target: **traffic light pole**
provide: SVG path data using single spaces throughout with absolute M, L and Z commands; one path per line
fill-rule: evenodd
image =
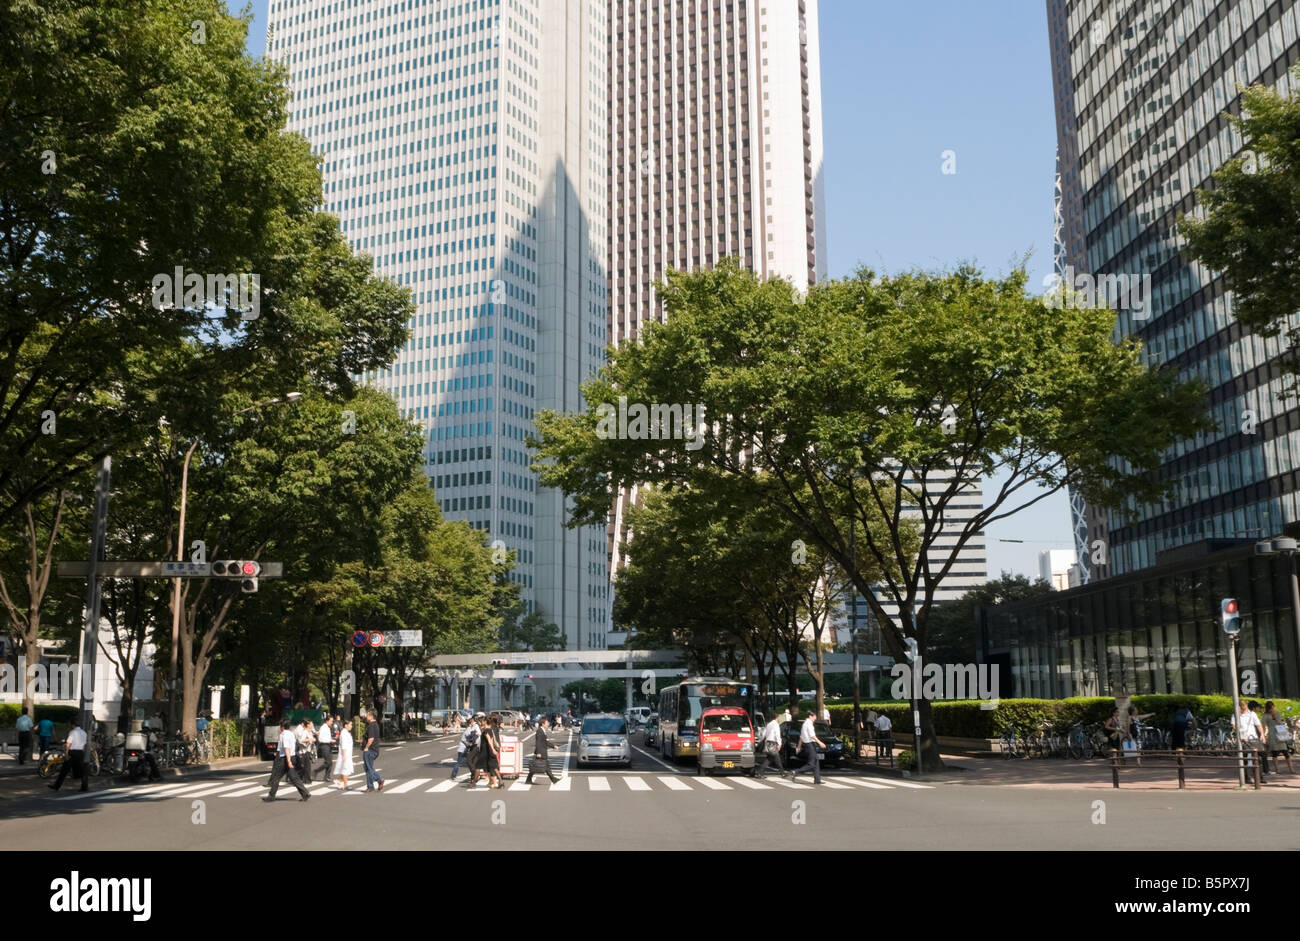
M 106 541 L 107 517 L 111 480 L 111 457 L 106 455 L 100 459 L 95 488 L 93 531 L 87 579 L 87 590 L 82 638 L 82 676 L 79 685 L 80 706 L 82 727 L 88 736 L 93 736 L 95 683 L 91 681 L 89 702 L 87 698 L 85 675 L 96 677 L 95 666 L 97 657 L 101 599 L 99 564 L 103 555 Z
M 1233 719 L 1235 736 L 1237 744 L 1237 752 L 1238 760 L 1237 764 L 1239 788 L 1245 788 L 1244 753 L 1240 729 L 1240 720 L 1239 685 L 1236 650 L 1238 635 L 1229 635 L 1230 643 L 1229 650 L 1233 705 Z
M 178 667 L 178 651 L 182 596 L 182 580 L 178 576 L 174 581 L 172 612 L 172 624 L 170 657 L 168 721 L 168 731 L 173 734 L 177 728 L 177 706 L 176 691 Z M 187 451 L 183 466 L 177 549 L 177 562 L 184 562 L 185 540 L 185 524 L 189 462 L 199 442 L 197 438 Z

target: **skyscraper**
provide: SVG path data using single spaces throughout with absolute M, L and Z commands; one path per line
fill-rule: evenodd
M 1089 567 L 1093 577 L 1128 573 L 1154 565 L 1166 553 L 1210 549 L 1227 542 L 1261 539 L 1300 521 L 1300 499 L 1294 473 L 1300 454 L 1300 409 L 1278 396 L 1283 380 L 1274 363 L 1285 341 L 1244 333 L 1233 319 L 1233 299 L 1218 275 L 1181 257 L 1176 218 L 1195 209 L 1195 190 L 1209 188 L 1213 171 L 1242 152 L 1243 141 L 1223 113 L 1240 111 L 1239 85 L 1262 83 L 1287 93 L 1293 82 L 1286 70 L 1300 58 L 1297 37 L 1300 8 L 1288 0 L 1161 0 L 1119 5 L 1088 0 L 1047 0 L 1057 118 L 1065 257 L 1076 274 L 1150 280 L 1145 305 L 1122 305 L 1116 315 L 1116 337 L 1140 336 L 1150 362 L 1173 364 L 1184 377 L 1200 377 L 1211 389 L 1209 404 L 1219 429 L 1176 446 L 1164 457 L 1162 476 L 1177 482 L 1177 494 L 1161 504 L 1137 507 L 1138 521 L 1088 508 Z
M 353 249 L 373 254 L 378 272 L 412 288 L 417 305 L 410 340 L 391 366 L 361 378 L 390 392 L 404 413 L 421 422 L 426 434 L 426 471 L 448 518 L 468 521 L 519 554 L 515 576 L 527 600 L 560 626 L 571 648 L 604 647 L 608 558 L 603 527 L 566 530 L 563 495 L 538 488 L 525 444 L 537 409 L 576 410 L 581 380 L 603 361 L 607 251 L 606 12 L 605 0 L 409 0 L 270 0 L 267 51 L 290 69 L 294 95 L 289 126 L 305 135 L 321 158 L 325 176 L 325 210 L 337 214 Z
M 645 323 L 662 318 L 662 305 L 652 285 L 670 269 L 690 271 L 732 256 L 762 277 L 785 276 L 801 291 L 826 276 L 817 0 L 609 0 L 609 248 L 608 343 L 636 342 Z M 624 512 L 632 493 L 614 502 L 611 568 L 618 568 L 625 531 Z

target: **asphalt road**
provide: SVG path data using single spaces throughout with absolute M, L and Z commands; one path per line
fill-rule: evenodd
M 383 793 L 365 794 L 360 762 L 349 793 L 316 782 L 306 803 L 283 781 L 276 803 L 263 803 L 270 763 L 254 764 L 152 785 L 123 786 L 79 795 L 70 780 L 58 795 L 36 786 L 8 795 L 0 807 L 0 840 L 7 849 L 72 847 L 89 850 L 430 849 L 960 849 L 1213 849 L 1218 847 L 1300 849 L 1300 800 L 1293 792 L 1037 790 L 1004 786 L 920 785 L 884 771 L 828 771 L 820 788 L 805 779 L 756 781 L 738 775 L 696 776 L 693 765 L 673 766 L 641 748 L 641 735 L 635 734 L 633 769 L 575 769 L 569 748 L 577 739 L 562 731 L 551 765 L 561 776 L 561 784 L 508 782 L 504 790 L 468 789 L 448 780 L 457 737 L 413 740 L 384 748 L 378 765 L 386 781 Z

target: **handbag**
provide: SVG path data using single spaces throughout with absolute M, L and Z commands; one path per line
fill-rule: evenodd
M 1283 724 L 1277 724 L 1275 727 L 1277 738 L 1282 742 L 1289 742 L 1293 740 L 1293 733 Z

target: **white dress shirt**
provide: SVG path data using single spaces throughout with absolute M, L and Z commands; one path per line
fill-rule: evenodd
M 322 744 L 329 745 L 332 739 L 330 726 L 326 725 L 322 725 L 317 734 L 318 742 Z
M 66 741 L 69 750 L 84 750 L 87 742 L 87 733 L 79 726 L 70 729 Z
M 278 752 L 279 755 L 291 759 L 296 755 L 298 740 L 294 733 L 291 729 L 282 729 L 279 737 Z
M 1237 714 L 1237 727 L 1240 738 L 1244 741 L 1254 739 L 1259 739 L 1263 737 L 1263 729 L 1257 716 L 1251 711 Z
M 814 742 L 815 736 L 815 722 L 812 716 L 809 716 L 802 725 L 799 740 L 801 745 Z
M 890 731 L 892 727 L 892 722 L 886 714 L 882 713 L 876 719 L 875 725 L 878 730 L 884 732 Z
M 763 736 L 763 742 L 766 743 L 780 744 L 781 740 L 780 724 L 775 718 L 765 725 Z

